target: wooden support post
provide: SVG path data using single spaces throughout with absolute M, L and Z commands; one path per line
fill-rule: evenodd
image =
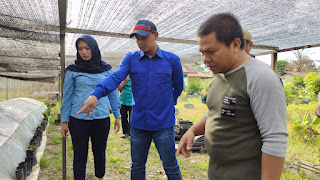
M 9 93 L 8 85 L 9 87 L 8 78 L 6 78 L 6 100 L 10 99 L 9 98 L 8 91 Z
M 60 53 L 61 66 L 60 83 L 60 93 L 62 93 L 58 96 L 60 96 L 60 104 L 62 103 L 63 95 L 63 89 L 64 81 L 65 73 L 64 75 L 65 63 L 65 35 L 60 35 L 60 48 L 61 46 Z M 66 154 L 66 138 L 63 138 L 62 144 L 63 162 L 63 180 L 66 180 L 67 178 L 67 168 L 66 163 L 67 159 Z
M 60 86 L 59 90 L 60 94 L 59 93 L 60 99 L 60 104 L 62 103 L 63 95 L 63 89 L 64 81 L 65 73 L 64 75 L 65 65 L 65 42 L 66 26 L 66 22 L 67 4 L 67 0 L 59 0 L 58 3 L 59 10 L 60 38 L 60 59 L 61 65 L 60 82 Z M 63 173 L 63 180 L 66 180 L 67 178 L 67 168 L 66 145 L 66 138 L 63 138 L 62 141 L 62 145 L 63 165 L 62 169 Z
M 21 84 L 21 80 L 19 78 L 19 97 L 21 97 L 21 87 L 22 89 Z
M 63 180 L 66 180 L 67 178 L 67 166 L 66 151 L 66 138 L 62 137 L 62 144 L 63 160 Z
M 271 67 L 277 74 L 277 53 L 273 53 L 272 55 L 271 53 Z
M 13 79 L 13 91 L 14 95 L 13 93 L 13 98 L 17 97 L 16 96 L 16 81 L 17 80 Z

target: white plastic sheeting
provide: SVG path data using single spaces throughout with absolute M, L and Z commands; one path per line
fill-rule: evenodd
M 47 108 L 45 104 L 36 100 L 28 98 L 16 98 L 1 102 L 0 103 L 0 179 L 15 179 L 15 171 L 18 165 L 25 160 L 26 156 L 26 151 L 28 148 L 29 143 L 34 135 L 36 129 L 41 122 L 44 117 L 43 113 Z
M 281 49 L 312 44 L 318 44 L 320 35 L 318 30 L 320 26 L 320 0 L 275 0 L 263 1 L 249 0 L 245 1 L 241 0 L 133 0 L 107 0 L 68 0 L 67 13 L 67 27 L 74 28 L 127 34 L 131 33 L 136 22 L 140 19 L 145 19 L 150 20 L 156 24 L 160 37 L 190 40 L 197 40 L 197 30 L 202 23 L 211 15 L 215 13 L 230 12 L 236 15 L 240 21 L 242 26 L 250 31 L 252 35 L 254 44 L 258 44 L 278 47 Z M 118 38 L 95 36 L 100 47 L 101 52 L 112 52 L 125 53 L 139 49 L 134 40 Z M 174 53 L 183 58 L 189 58 L 198 53 L 197 45 L 159 42 L 159 47 Z M 74 44 L 79 34 L 67 34 L 66 45 L 66 53 L 69 55 L 75 55 L 76 51 Z M 266 51 L 253 49 L 252 54 Z

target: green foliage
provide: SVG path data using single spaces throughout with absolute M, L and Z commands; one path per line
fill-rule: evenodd
M 319 134 L 315 128 L 313 126 L 320 124 L 320 118 L 318 117 L 316 117 L 312 120 L 311 116 L 307 110 L 304 115 L 303 118 L 298 115 L 293 109 L 291 113 L 294 124 L 293 128 L 296 133 L 303 139 L 307 141 L 312 140 Z
M 56 117 L 52 116 L 49 116 L 49 122 L 50 124 L 54 124 Z
M 316 74 L 311 72 L 312 73 L 308 73 L 304 79 L 304 83 L 306 87 L 304 90 L 305 95 L 312 98 L 316 98 L 318 93 L 319 93 L 320 89 L 320 74 Z
M 287 104 L 301 104 L 303 100 L 301 96 L 301 91 L 305 90 L 303 89 L 297 88 L 297 85 L 296 87 L 295 83 L 298 84 L 297 79 L 299 78 L 295 79 L 291 78 L 288 82 L 284 84 L 284 90 L 286 98 Z
M 55 134 L 56 135 L 53 135 L 52 139 L 47 143 L 49 144 L 61 144 L 62 142 L 62 135 L 60 134 Z
M 279 75 L 282 75 L 284 73 L 285 69 L 286 66 L 288 62 L 285 60 L 281 60 L 277 61 L 277 70 Z
M 290 97 L 291 96 L 296 97 L 297 94 L 298 96 L 298 94 L 295 89 L 294 83 L 290 80 L 290 81 L 284 84 L 284 88 L 285 94 L 286 97 Z
M 301 76 L 299 75 L 294 75 L 292 79 L 293 82 L 296 88 L 301 89 L 305 87 L 304 80 L 305 79 Z
M 200 82 L 194 81 L 196 82 L 192 82 L 188 84 L 188 87 L 189 93 L 193 94 L 200 91 L 201 90 L 201 86 Z
M 319 93 L 320 89 L 320 74 L 317 74 L 312 72 L 308 74 L 307 74 L 305 78 L 304 78 L 300 76 L 296 75 L 289 79 L 288 80 L 284 85 L 284 89 L 287 100 L 287 104 L 295 103 L 298 104 L 302 104 L 317 100 L 317 94 Z
M 50 159 L 48 157 L 44 156 L 42 156 L 40 160 L 40 166 L 41 168 L 45 168 L 49 167 L 50 161 Z
M 43 114 L 47 116 L 48 118 L 50 114 L 50 109 L 48 108 Z
M 288 80 L 288 81 L 284 86 L 285 93 L 286 97 L 297 97 L 301 94 L 301 90 L 303 90 L 305 86 L 304 85 L 303 78 L 300 76 L 296 75 L 294 76 Z

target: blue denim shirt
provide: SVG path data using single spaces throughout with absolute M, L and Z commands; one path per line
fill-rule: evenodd
M 117 90 L 112 91 L 108 96 L 103 98 L 99 99 L 98 103 L 94 110 L 92 115 L 84 113 L 76 114 L 76 112 L 80 110 L 83 105 L 83 103 L 90 95 L 94 90 L 97 84 L 103 81 L 106 77 L 110 75 L 113 71 L 111 68 L 109 71 L 101 72 L 103 73 L 94 74 L 79 72 L 70 71 L 66 70 L 63 92 L 63 102 L 61 108 L 61 114 L 62 122 L 69 122 L 69 116 L 84 120 L 88 120 L 108 118 L 109 114 L 109 99 L 110 101 L 111 108 L 115 117 L 120 117 L 120 103 Z
M 121 82 L 125 79 L 128 74 L 130 74 L 133 98 L 135 102 L 132 108 L 131 120 L 130 121 L 132 127 L 144 130 L 161 130 L 169 128 L 173 126 L 175 122 L 174 110 L 175 111 L 174 106 L 183 89 L 183 73 L 179 57 L 172 53 L 158 49 L 156 55 L 151 59 L 140 50 L 133 53 L 128 53 L 124 58 L 117 70 L 109 76 L 100 84 L 99 83 L 92 95 L 95 95 L 98 99 L 109 94 L 118 87 Z

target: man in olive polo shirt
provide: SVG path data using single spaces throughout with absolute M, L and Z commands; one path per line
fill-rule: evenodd
M 266 64 L 249 56 L 243 49 L 244 45 L 244 39 L 240 24 L 236 18 L 232 14 L 226 13 L 220 13 L 212 16 L 199 27 L 198 34 L 198 42 L 203 61 L 210 70 L 216 75 L 212 82 L 208 92 L 207 103 L 209 111 L 207 120 L 203 119 L 191 127 L 181 139 L 177 152 L 177 156 L 180 152 L 186 157 L 190 156 L 189 150 L 190 150 L 195 136 L 205 134 L 205 144 L 210 158 L 208 172 L 208 179 L 213 180 L 253 180 L 280 179 L 283 167 L 287 144 L 286 115 L 286 99 L 281 81 L 271 68 Z

